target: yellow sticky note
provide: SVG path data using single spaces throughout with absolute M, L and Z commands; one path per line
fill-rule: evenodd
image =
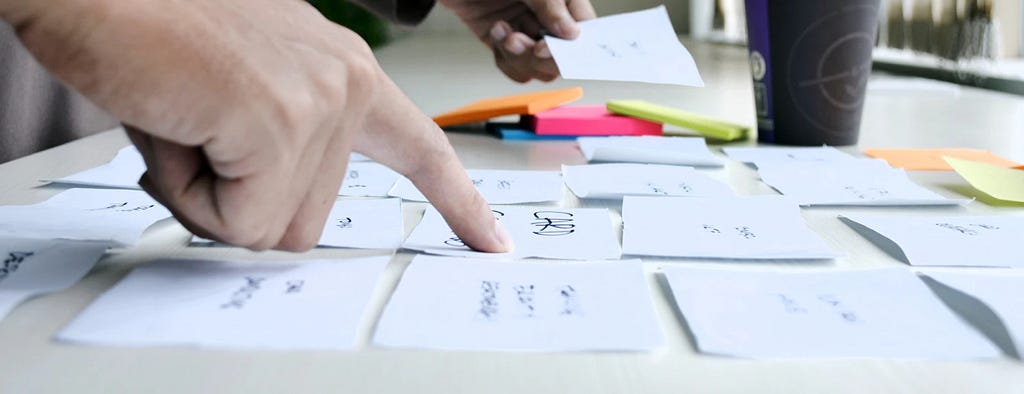
M 944 149 L 864 149 L 864 153 L 868 156 L 885 160 L 892 166 L 908 170 L 927 171 L 950 171 L 954 169 L 942 158 L 949 157 L 977 162 L 982 162 L 1004 167 L 1014 167 L 1020 164 L 1001 157 L 987 150 L 958 148 L 948 148 Z
M 986 163 L 945 157 L 945 161 L 962 177 L 975 188 L 997 199 L 1016 202 L 1024 202 L 1024 170 L 1004 167 Z
M 692 130 L 709 137 L 729 141 L 745 138 L 750 129 L 749 127 L 734 124 L 717 119 L 669 107 L 659 105 L 641 100 L 611 100 L 606 103 L 606 108 L 613 113 L 651 121 L 675 125 Z

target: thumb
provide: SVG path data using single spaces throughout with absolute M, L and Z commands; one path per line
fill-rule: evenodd
M 442 215 L 459 238 L 468 246 L 479 251 L 492 252 L 507 252 L 512 250 L 512 242 L 506 231 L 494 217 L 490 208 L 470 180 L 443 132 L 431 119 L 424 114 L 386 77 L 378 93 L 364 126 L 365 132 L 359 135 L 353 145 L 356 150 L 408 177 Z
M 579 34 L 579 28 L 568 8 L 567 4 L 565 0 L 526 0 L 525 2 L 536 15 L 541 24 L 549 31 L 559 38 L 570 39 L 575 39 Z

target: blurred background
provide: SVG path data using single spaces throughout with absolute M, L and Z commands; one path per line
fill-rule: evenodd
M 1024 91 L 1024 0 L 881 0 L 878 47 L 875 53 L 875 68 L 883 71 L 924 77 L 1020 94 Z M 746 38 L 743 0 L 591 0 L 599 16 L 644 9 L 664 4 L 677 31 L 691 39 L 738 45 L 745 45 Z M 338 0 L 309 0 L 332 20 L 358 31 L 372 46 L 379 46 L 410 32 L 386 24 L 354 5 Z M 466 34 L 466 29 L 454 14 L 438 5 L 415 31 L 437 34 Z

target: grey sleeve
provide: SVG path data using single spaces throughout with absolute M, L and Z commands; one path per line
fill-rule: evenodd
M 66 87 L 45 70 L 20 43 L 12 27 L 0 21 L 0 163 L 68 142 L 74 139 L 118 126 L 118 121 L 112 116 L 94 105 L 78 93 Z
M 392 22 L 408 26 L 414 25 L 420 23 L 428 14 L 435 2 L 434 0 L 351 0 L 355 3 L 360 5 L 381 17 Z

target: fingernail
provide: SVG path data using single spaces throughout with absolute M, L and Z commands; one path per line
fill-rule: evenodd
M 578 34 L 577 29 L 573 28 L 575 25 L 565 21 L 561 21 L 555 23 L 553 27 L 553 32 L 559 37 L 565 39 L 574 39 Z
M 507 44 L 505 49 L 513 54 L 518 55 L 522 54 L 525 50 L 525 46 L 520 41 L 514 40 Z
M 535 55 L 539 58 L 545 58 L 543 59 L 551 58 L 552 56 L 548 46 L 544 45 L 542 46 L 538 46 L 536 52 L 535 50 Z
M 500 23 L 494 25 L 490 31 L 490 35 L 493 41 L 497 43 L 503 41 L 507 35 L 507 32 Z
M 496 238 L 505 248 L 504 252 L 509 252 L 513 251 L 514 247 L 514 243 L 511 237 L 507 231 L 504 227 L 499 221 L 495 220 L 495 234 Z

